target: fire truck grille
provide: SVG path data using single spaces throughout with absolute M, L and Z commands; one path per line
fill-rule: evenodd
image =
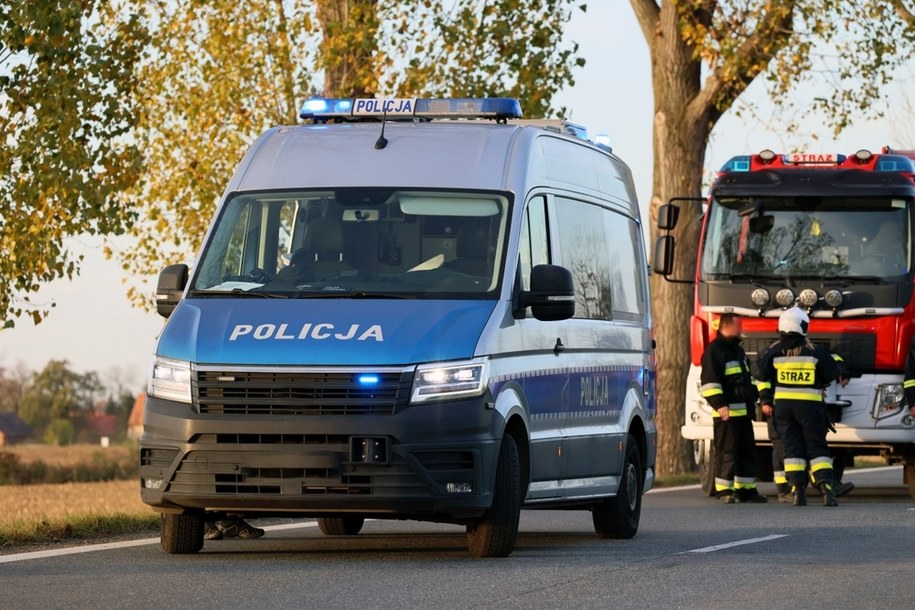
M 851 370 L 871 370 L 875 367 L 876 344 L 876 336 L 866 334 L 812 334 L 808 337 L 812 342 L 829 350 L 833 353 L 840 355 Z M 751 361 L 755 362 L 757 355 L 778 339 L 777 334 L 767 335 L 752 334 L 744 336 L 742 345 Z
M 192 386 L 194 404 L 202 414 L 288 415 L 391 415 L 407 405 L 412 384 L 412 373 L 399 371 L 374 373 L 338 372 L 226 371 L 198 370 Z

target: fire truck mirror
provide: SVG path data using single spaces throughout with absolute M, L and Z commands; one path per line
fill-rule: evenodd
M 680 208 L 676 205 L 668 203 L 660 206 L 658 209 L 658 216 L 657 225 L 660 230 L 669 231 L 676 227 L 678 220 Z
M 660 236 L 656 239 L 652 267 L 652 271 L 662 276 L 668 276 L 673 272 L 674 260 L 674 237 L 669 235 Z
M 770 215 L 763 215 L 756 217 L 750 218 L 749 223 L 749 229 L 751 233 L 758 234 L 765 233 L 771 230 L 774 225 L 774 216 Z

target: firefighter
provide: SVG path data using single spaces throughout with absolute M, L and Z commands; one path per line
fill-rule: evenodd
M 754 372 L 760 391 L 760 402 L 764 414 L 774 417 L 776 431 L 783 443 L 785 456 L 785 475 L 790 486 L 795 506 L 806 506 L 806 493 L 808 458 L 811 478 L 823 497 L 823 506 L 838 506 L 834 488 L 832 458 L 826 441 L 827 419 L 823 390 L 839 376 L 839 366 L 828 351 L 809 342 L 807 335 L 809 318 L 801 308 L 793 307 L 780 315 L 778 327 L 780 339 L 759 355 Z
M 708 346 L 703 354 L 700 382 L 700 393 L 713 409 L 713 431 L 715 454 L 714 472 L 716 495 L 725 503 L 745 502 L 760 503 L 767 502 L 767 498 L 758 493 L 756 486 L 756 449 L 752 423 L 757 393 L 751 377 L 749 361 L 741 345 L 742 322 L 738 314 L 726 313 L 720 317 L 717 336 Z
M 793 501 L 792 493 L 785 474 L 784 459 L 784 449 L 782 441 L 775 428 L 773 417 L 767 415 L 766 420 L 769 437 L 772 442 L 772 460 L 774 480 L 776 486 L 778 503 L 784 502 L 788 503 Z M 836 382 L 843 388 L 847 386 L 850 379 L 850 375 L 842 357 L 837 354 L 831 354 L 836 362 L 840 372 Z M 834 481 L 834 496 L 839 497 L 850 493 L 855 487 L 854 483 L 850 482 Z M 833 430 L 831 418 L 827 422 L 827 428 Z M 828 414 L 824 409 L 824 413 L 828 418 Z

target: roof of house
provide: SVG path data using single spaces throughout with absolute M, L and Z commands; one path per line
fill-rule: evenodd
M 33 434 L 31 427 L 22 420 L 17 414 L 10 412 L 0 412 L 0 429 L 9 439 L 25 439 Z

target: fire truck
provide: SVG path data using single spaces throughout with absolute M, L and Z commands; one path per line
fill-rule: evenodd
M 809 338 L 840 356 L 850 370 L 851 380 L 844 389 L 834 384 L 824 390 L 835 430 L 828 435 L 838 477 L 860 455 L 882 456 L 888 464 L 904 463 L 904 481 L 915 499 L 915 423 L 906 404 L 902 384 L 906 355 L 915 327 L 915 264 L 913 257 L 913 224 L 915 216 L 915 151 L 884 149 L 878 154 L 863 149 L 853 154 L 777 154 L 771 150 L 733 157 L 721 168 L 703 204 L 695 278 L 672 278 L 675 242 L 670 232 L 676 226 L 683 198 L 676 198 L 659 209 L 653 271 L 669 280 L 694 283 L 694 312 L 690 322 L 691 363 L 687 382 L 683 438 L 693 441 L 704 493 L 714 494 L 712 465 L 713 412 L 699 393 L 700 363 L 705 346 L 715 337 L 719 316 L 729 311 L 743 315 L 743 345 L 751 361 L 777 338 L 777 319 L 785 309 L 798 305 L 806 310 L 810 318 Z M 758 414 L 754 426 L 759 457 L 760 481 L 771 481 L 771 444 L 765 423 Z

